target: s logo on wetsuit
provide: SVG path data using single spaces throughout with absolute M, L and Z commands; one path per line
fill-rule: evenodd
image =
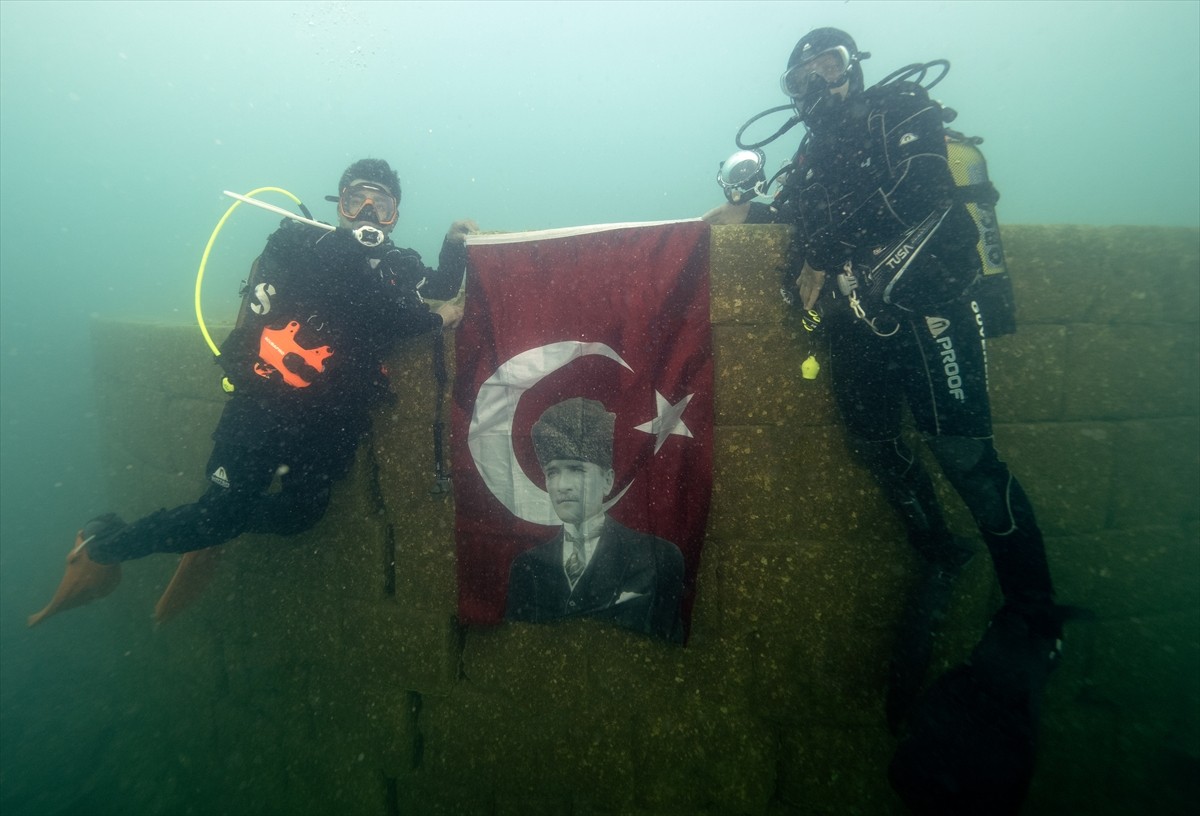
M 259 283 L 254 290 L 254 296 L 256 301 L 249 304 L 251 310 L 258 315 L 265 315 L 269 313 L 271 309 L 270 297 L 276 294 L 275 288 L 272 284 L 266 283 Z

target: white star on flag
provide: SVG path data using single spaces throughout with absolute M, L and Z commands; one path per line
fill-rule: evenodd
M 657 436 L 654 452 L 657 454 L 669 436 L 674 434 L 690 438 L 694 437 L 691 432 L 683 423 L 681 417 L 693 396 L 689 394 L 676 404 L 672 406 L 668 400 L 655 391 L 658 416 L 650 421 L 634 428 L 641 431 Z

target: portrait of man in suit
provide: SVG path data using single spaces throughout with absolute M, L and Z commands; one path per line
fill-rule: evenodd
M 572 398 L 549 407 L 531 428 L 534 450 L 545 475 L 547 494 L 564 526 L 552 539 L 517 556 L 510 568 L 505 619 L 512 621 L 540 622 L 577 617 L 601 618 L 624 628 L 678 642 L 683 640 L 681 609 L 685 566 L 680 550 L 669 541 L 624 527 L 605 512 L 603 502 L 614 486 L 613 443 L 616 416 L 595 400 Z

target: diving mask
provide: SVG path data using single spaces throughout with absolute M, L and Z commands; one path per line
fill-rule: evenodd
M 382 226 L 390 226 L 396 223 L 398 215 L 397 199 L 380 186 L 366 184 L 356 184 L 342 190 L 338 200 L 338 214 L 349 221 L 369 220 Z M 367 206 L 372 207 L 374 218 L 360 218 Z
M 841 86 L 849 77 L 849 71 L 856 59 L 845 46 L 836 46 L 790 68 L 780 77 L 780 85 L 783 92 L 791 98 L 798 101 L 820 91 Z

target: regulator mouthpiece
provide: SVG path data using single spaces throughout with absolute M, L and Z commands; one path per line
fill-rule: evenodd
M 372 248 L 376 247 L 383 243 L 386 238 L 386 234 L 378 228 L 367 225 L 363 225 L 349 231 L 359 243 L 367 247 Z

